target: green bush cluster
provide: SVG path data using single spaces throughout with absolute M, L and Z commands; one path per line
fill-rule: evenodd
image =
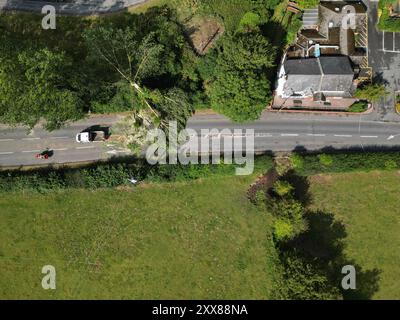
M 149 165 L 145 160 L 138 160 L 134 163 L 100 164 L 86 168 L 70 169 L 72 168 L 63 168 L 55 170 L 17 171 L 6 171 L 0 172 L 0 192 L 31 191 L 42 192 L 55 191 L 70 188 L 84 188 L 88 189 L 109 188 L 131 184 L 128 179 L 133 178 L 139 181 L 160 182 L 188 181 L 211 176 L 226 176 L 235 174 L 235 170 L 238 165 L 232 164 L 220 164 L 216 165 L 212 164 L 184 165 L 179 164 L 175 165 Z M 255 159 L 255 173 L 272 167 L 272 158 L 268 156 L 260 156 Z
M 400 168 L 400 152 L 395 151 L 391 152 L 363 152 L 345 153 L 323 154 L 317 155 L 313 154 L 309 155 L 304 155 L 296 154 L 295 158 L 301 159 L 302 166 L 295 167 L 295 170 L 300 174 L 305 175 L 309 175 L 324 172 L 337 172 L 360 171 L 383 170 L 394 170 Z

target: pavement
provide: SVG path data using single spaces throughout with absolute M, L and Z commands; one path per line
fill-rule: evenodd
M 365 1 L 369 8 L 368 16 L 369 32 L 369 64 L 373 71 L 373 75 L 376 80 L 385 84 L 391 95 L 381 99 L 375 106 L 375 112 L 368 116 L 370 120 L 386 121 L 395 122 L 400 122 L 400 117 L 395 111 L 394 105 L 395 103 L 395 92 L 400 91 L 400 33 L 386 32 L 379 31 L 376 26 L 378 19 L 378 1 Z
M 45 1 L 19 0 L 0 0 L 0 10 L 11 10 L 31 12 L 41 13 L 42 9 L 45 5 L 51 5 L 55 7 L 57 14 L 64 15 L 69 15 L 86 16 L 90 15 L 112 13 L 124 10 L 131 6 L 141 4 L 149 0 L 75 0 L 72 2 L 68 3 Z
M 120 120 L 120 116 L 98 116 L 67 125 L 61 129 L 51 132 L 46 131 L 39 126 L 30 131 L 24 127 L 17 127 L 13 128 L 5 125 L 0 125 L 0 166 L 11 167 L 17 166 L 61 164 L 102 160 L 106 160 L 116 156 L 129 154 L 129 152 L 110 143 L 104 142 L 93 142 L 84 144 L 75 142 L 75 135 L 93 125 L 100 125 L 110 127 Z M 53 151 L 53 155 L 47 160 L 36 159 L 34 156 L 47 148 Z

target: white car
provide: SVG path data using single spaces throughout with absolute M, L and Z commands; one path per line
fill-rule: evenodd
M 106 140 L 104 131 L 85 131 L 78 133 L 76 136 L 76 142 L 81 143 L 89 143 L 95 141 L 102 141 Z

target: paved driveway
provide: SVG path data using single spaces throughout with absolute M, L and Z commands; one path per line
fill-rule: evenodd
M 381 100 L 376 106 L 376 112 L 370 115 L 377 120 L 386 121 L 393 121 L 400 122 L 400 116 L 395 112 L 394 105 L 394 92 L 400 90 L 400 33 L 386 32 L 382 32 L 377 30 L 376 26 L 378 18 L 377 7 L 378 9 L 378 2 L 374 1 L 367 2 L 369 9 L 369 64 L 373 69 L 374 77 L 384 82 L 391 93 L 391 95 Z

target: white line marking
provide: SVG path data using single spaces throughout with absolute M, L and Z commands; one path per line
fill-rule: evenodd
M 352 135 L 333 135 L 336 137 L 352 137 Z
M 51 149 L 54 151 L 64 151 L 69 149 L 66 148 L 61 148 L 57 149 Z
M 0 142 L 7 141 L 13 141 L 16 139 L 0 139 Z
M 36 138 L 22 138 L 22 140 L 38 140 L 42 139 L 38 137 Z
M 1 155 L 13 154 L 15 152 L 0 152 L 0 156 Z
M 281 134 L 282 137 L 292 137 L 299 136 L 299 134 Z
M 361 136 L 361 138 L 378 138 L 378 136 Z
M 62 136 L 58 137 L 51 137 L 54 139 L 69 139 L 70 137 L 65 136 Z
M 93 146 L 86 146 L 82 147 L 76 147 L 76 149 L 90 149 L 95 147 Z
M 31 153 L 40 152 L 40 150 L 30 150 L 26 151 L 22 151 L 22 153 Z
M 311 136 L 324 137 L 327 135 L 325 134 L 308 134 L 306 135 Z

